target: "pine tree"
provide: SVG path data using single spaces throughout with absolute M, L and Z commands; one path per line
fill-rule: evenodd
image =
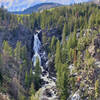
M 35 95 L 35 93 L 34 84 L 32 82 L 30 89 L 30 95 Z
M 67 49 L 69 52 L 70 48 L 72 48 L 72 33 L 71 33 L 68 39 L 67 44 Z
M 63 16 L 60 16 L 57 22 L 58 30 L 58 31 L 61 35 L 62 32 L 64 20 L 65 20 Z
M 76 31 L 74 31 L 72 39 L 72 42 L 71 47 L 74 48 L 77 46 L 77 42 Z
M 14 51 L 14 54 L 17 60 L 20 60 L 21 54 L 21 42 L 18 41 L 16 45 L 16 47 Z
M 59 68 L 57 70 L 57 85 L 61 99 L 61 100 L 65 100 L 69 95 L 68 89 L 69 85 L 69 81 L 68 74 L 69 76 L 68 65 L 66 64 L 57 63 L 59 64 Z
M 34 71 L 35 73 L 34 75 L 34 79 L 35 89 L 38 90 L 40 86 L 40 82 L 41 76 L 40 77 L 41 73 L 41 69 L 40 64 L 38 56 L 37 59 Z
M 30 84 L 33 78 L 33 74 L 32 71 L 33 73 L 32 69 L 31 67 L 29 76 L 30 78 Z
M 95 85 L 95 98 L 97 99 L 100 95 L 100 87 L 99 80 L 96 80 Z
M 60 42 L 59 39 L 56 45 L 56 49 L 55 62 L 55 66 L 57 73 L 56 71 L 57 77 L 57 86 L 59 91 L 60 97 L 61 95 L 61 100 L 65 100 L 68 96 L 69 95 L 68 90 L 68 78 L 69 72 L 68 74 L 69 70 L 68 72 L 68 66 L 65 62 L 65 64 L 62 64 L 62 57 L 61 59 L 62 55 L 61 57 L 61 51 Z
M 57 69 L 59 65 L 58 63 L 62 62 L 61 61 L 61 52 L 60 41 L 58 40 L 56 45 L 56 49 L 55 60 L 55 68 Z
M 74 49 L 74 62 L 73 60 L 74 66 L 77 66 L 77 56 L 76 49 Z
M 62 35 L 62 41 L 63 45 L 64 45 L 66 41 L 67 29 L 67 24 L 65 22 Z
M 50 48 L 52 52 L 55 52 L 56 47 L 55 49 L 56 42 L 56 40 L 55 36 L 53 36 L 51 41 Z
M 47 42 L 47 37 L 45 31 L 42 36 L 43 45 L 44 44 Z
M 27 50 L 26 46 L 24 46 L 21 48 L 21 52 L 20 55 L 22 60 L 27 59 Z
M 85 57 L 86 60 L 90 58 L 90 55 L 88 50 L 86 48 Z
M 81 52 L 79 51 L 78 50 L 77 57 L 77 67 L 79 68 L 82 62 Z
M 28 73 L 26 71 L 25 76 L 25 84 L 27 88 L 29 85 Z
M 13 51 L 11 47 L 9 45 L 7 41 L 4 41 L 3 44 L 3 51 L 5 55 L 10 56 L 12 57 L 13 55 Z

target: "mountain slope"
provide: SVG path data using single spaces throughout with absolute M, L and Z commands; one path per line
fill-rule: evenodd
M 92 0 L 94 3 L 99 4 L 100 4 L 100 0 Z
M 55 3 L 42 3 L 38 4 L 34 6 L 24 10 L 25 11 L 14 12 L 14 14 L 32 14 L 30 13 L 41 11 L 45 9 L 56 8 L 54 7 L 63 6 L 61 4 Z

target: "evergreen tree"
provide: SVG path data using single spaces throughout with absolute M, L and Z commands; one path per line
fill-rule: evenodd
M 77 66 L 77 56 L 76 49 L 74 49 L 74 62 L 73 60 L 74 66 Z
M 52 52 L 55 52 L 56 47 L 55 49 L 56 42 L 56 40 L 55 36 L 53 36 L 51 41 L 50 48 Z
M 67 24 L 65 22 L 62 35 L 62 40 L 63 46 L 65 44 L 66 40 L 66 35 L 68 35 L 67 32 Z
M 90 58 L 90 55 L 88 50 L 86 48 L 85 57 L 86 60 Z
M 76 31 L 74 31 L 72 39 L 72 42 L 71 47 L 74 48 L 77 46 L 77 42 Z
M 35 93 L 34 84 L 32 82 L 30 89 L 30 95 L 35 95 Z
M 67 44 L 67 50 L 69 51 L 72 46 L 72 33 L 71 33 L 68 39 Z
M 21 49 L 21 54 L 20 55 L 22 60 L 27 59 L 27 50 L 26 46 L 23 46 Z
M 29 81 L 28 77 L 29 79 L 28 74 L 26 71 L 25 76 L 25 84 L 27 88 L 29 85 Z
M 95 98 L 97 99 L 100 95 L 100 87 L 99 80 L 96 80 L 95 85 Z
M 43 43 L 45 44 L 47 41 L 47 37 L 45 31 L 42 36 Z
M 61 100 L 66 100 L 66 99 L 69 95 L 68 89 L 69 85 L 69 80 L 68 75 L 69 77 L 68 65 L 66 64 L 57 63 L 59 64 L 59 68 L 57 70 L 57 86 L 59 90 L 59 95 L 60 93 Z
M 65 100 L 68 96 L 69 95 L 68 90 L 68 78 L 69 72 L 68 74 L 69 70 L 68 72 L 68 66 L 65 62 L 65 64 L 62 64 L 61 51 L 60 42 L 59 39 L 56 45 L 56 49 L 55 62 L 55 66 L 57 73 L 56 71 L 57 77 L 57 86 L 59 90 L 59 93 L 61 97 L 61 100 Z
M 31 67 L 30 72 L 30 76 L 29 74 L 30 80 L 30 84 L 33 78 L 33 72 Z
M 82 60 L 81 53 L 82 52 L 78 51 L 77 56 L 77 67 L 79 68 L 82 63 Z
M 16 45 L 16 47 L 14 51 L 14 54 L 17 60 L 20 60 L 21 54 L 21 42 L 18 41 Z
M 41 76 L 40 77 L 41 73 L 41 69 L 40 64 L 38 56 L 37 59 L 34 71 L 35 73 L 34 75 L 34 79 L 35 89 L 38 90 L 40 86 L 40 82 Z
M 55 68 L 57 69 L 59 65 L 58 63 L 62 62 L 61 61 L 61 52 L 60 41 L 58 40 L 56 44 L 56 48 L 55 61 Z
M 62 32 L 64 20 L 65 20 L 63 16 L 60 16 L 57 23 L 58 29 L 58 31 L 61 35 Z
M 11 47 L 9 45 L 7 41 L 4 41 L 3 44 L 3 51 L 5 55 L 10 56 L 12 57 L 13 55 L 13 51 Z

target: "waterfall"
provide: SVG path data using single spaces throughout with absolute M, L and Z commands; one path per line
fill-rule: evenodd
M 79 94 L 79 90 L 77 90 L 72 96 L 72 93 L 70 97 L 68 98 L 71 98 L 67 100 L 80 100 L 81 99 Z
M 40 63 L 41 66 L 41 58 L 39 54 L 39 50 L 40 50 L 41 43 L 38 37 L 38 34 L 34 34 L 34 46 L 33 47 L 34 55 L 32 59 L 32 61 L 34 64 L 35 67 L 37 58 L 38 56 Z
M 43 100 L 47 98 L 47 100 L 58 100 L 57 97 L 58 99 L 57 93 L 55 81 L 54 82 L 55 78 L 54 77 L 50 78 L 49 75 L 49 73 L 46 69 L 45 71 L 45 67 L 44 69 L 42 65 L 41 67 L 41 57 L 43 57 L 45 51 L 41 52 L 40 51 L 40 50 L 42 46 L 41 45 L 41 41 L 39 39 L 38 35 L 40 32 L 39 32 L 36 34 L 34 34 L 34 43 L 33 48 L 34 54 L 32 60 L 32 61 L 35 67 L 36 63 L 37 57 L 39 58 L 41 70 L 42 70 L 41 78 L 44 82 L 44 83 L 41 88 L 41 90 L 39 100 Z M 34 70 L 33 73 L 34 75 Z M 46 74 L 43 74 L 44 73 Z

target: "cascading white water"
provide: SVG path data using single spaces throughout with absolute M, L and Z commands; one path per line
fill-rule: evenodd
M 79 90 L 75 92 L 74 95 L 71 96 L 71 100 L 80 100 Z
M 35 67 L 36 64 L 36 60 L 38 56 L 40 63 L 41 66 L 41 58 L 39 54 L 39 50 L 40 50 L 41 43 L 38 37 L 38 34 L 35 34 L 34 37 L 34 44 L 33 48 L 34 52 L 34 57 L 33 55 L 32 62 L 33 62 Z
M 36 63 L 37 56 L 38 57 L 40 62 L 40 66 L 43 73 L 44 70 L 46 72 L 45 75 L 42 75 L 41 73 L 41 79 L 43 79 L 45 83 L 42 87 L 41 89 L 40 98 L 39 96 L 40 99 L 38 100 L 44 100 L 44 97 L 47 98 L 47 100 L 59 100 L 55 98 L 57 98 L 57 94 L 56 89 L 55 91 L 56 85 L 54 79 L 54 77 L 51 78 L 53 79 L 49 78 L 49 72 L 48 72 L 44 69 L 43 68 L 41 65 L 41 60 L 42 54 L 40 57 L 40 51 L 39 53 L 41 46 L 41 42 L 38 37 L 39 31 L 37 35 L 36 33 L 34 36 L 34 44 L 33 48 L 34 52 L 34 57 L 33 55 L 32 61 L 35 67 Z M 51 97 L 45 96 L 47 95 L 44 96 L 44 91 L 45 93 L 48 88 L 50 93 L 51 93 Z M 34 72 L 33 73 L 34 75 Z

